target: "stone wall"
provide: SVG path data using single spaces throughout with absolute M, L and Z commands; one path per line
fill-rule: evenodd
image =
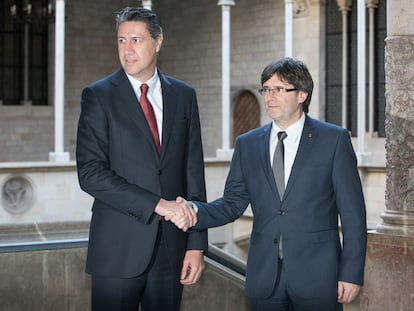
M 30 250 L 15 252 L 4 252 L 0 244 L 0 309 L 10 311 L 40 310 L 45 311 L 90 311 L 90 287 L 91 283 L 90 276 L 84 273 L 86 253 L 86 247 L 65 248 Z M 184 289 L 181 311 L 193 310 L 206 311 L 216 310 L 225 311 L 248 311 L 247 303 L 244 293 L 244 282 L 242 277 L 225 269 L 212 260 L 206 260 L 206 270 L 197 285 L 187 286 Z
M 68 311 L 85 311 L 90 310 L 90 278 L 84 273 L 85 265 L 86 248 L 76 248 L 72 249 L 0 253 L 0 309 L 12 311 L 38 310 L 49 311 L 55 310 Z
M 52 223 L 64 223 L 89 222 L 91 214 L 90 210 L 92 201 L 91 197 L 82 191 L 79 186 L 74 162 L 68 163 L 36 162 L 25 162 L 23 163 L 0 163 L 0 226 L 20 226 L 33 225 L 38 228 L 43 224 Z M 1 231 L 0 235 L 8 232 Z
M 54 149 L 54 114 L 52 106 L 0 106 L 0 162 L 13 161 L 46 161 L 48 158 L 48 153 Z
M 92 198 L 80 189 L 77 178 L 75 163 L 32 162 L 16 163 L 0 163 L 0 240 L 5 241 L 54 239 L 57 231 L 64 232 L 68 235 L 81 234 L 87 234 L 91 213 Z M 220 246 L 228 252 L 241 258 L 245 259 L 247 246 L 251 228 L 251 213 L 247 212 L 244 218 L 224 227 L 210 229 L 209 234 L 210 242 Z M 384 209 L 385 168 L 364 168 L 360 171 L 367 207 L 367 215 L 368 227 L 373 230 L 381 220 L 380 216 Z M 205 168 L 206 174 L 207 199 L 210 201 L 222 196 L 229 166 L 229 162 L 206 158 Z

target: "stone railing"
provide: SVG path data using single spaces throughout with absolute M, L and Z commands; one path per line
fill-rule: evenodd
M 0 245 L 0 309 L 20 311 L 32 310 L 53 311 L 58 310 L 63 311 L 67 310 L 86 311 L 90 310 L 90 276 L 84 273 L 86 253 L 87 239 L 81 239 L 11 243 Z M 212 245 L 206 255 L 206 269 L 200 281 L 195 285 L 184 287 L 182 311 L 192 310 L 205 311 L 217 310 L 224 311 L 241 311 L 248 310 L 247 303 L 244 293 L 244 275 L 232 269 L 237 268 L 240 272 L 244 272 L 244 264 L 237 259 L 225 254 Z M 208 256 L 216 258 L 211 260 Z M 220 263 L 216 260 L 220 258 Z

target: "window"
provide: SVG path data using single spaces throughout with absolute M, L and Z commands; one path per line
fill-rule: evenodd
M 49 23 L 54 21 L 53 16 L 52 4 L 47 0 L 4 0 L 0 6 L 0 104 L 5 105 L 48 105 L 48 56 L 49 52 L 48 39 L 48 35 Z
M 326 14 L 326 53 L 327 57 L 326 64 L 326 119 L 330 122 L 342 125 L 342 16 L 338 6 L 337 1 L 327 1 Z M 367 86 L 366 92 L 367 96 L 366 104 L 367 108 L 366 117 L 367 131 L 369 131 L 369 119 L 372 118 L 373 127 L 372 131 L 378 133 L 378 137 L 385 137 L 385 79 L 384 58 L 386 30 L 386 0 L 380 0 L 377 8 L 374 9 L 374 44 L 373 49 L 374 53 L 374 80 L 373 103 L 373 111 L 368 111 L 368 84 L 369 80 L 368 67 L 366 72 Z M 357 1 L 353 0 L 348 15 L 348 21 L 347 30 L 348 38 L 347 42 L 348 46 L 347 53 L 348 62 L 347 71 L 347 110 L 346 127 L 351 131 L 352 136 L 356 136 L 357 130 Z M 369 47 L 368 44 L 368 33 L 369 29 L 368 20 L 368 9 L 366 14 L 367 26 L 367 32 L 366 37 L 367 43 L 367 55 Z M 367 67 L 369 61 L 367 56 Z
M 260 126 L 260 107 L 257 98 L 249 91 L 244 90 L 236 98 L 234 107 L 233 118 L 233 143 L 237 136 Z

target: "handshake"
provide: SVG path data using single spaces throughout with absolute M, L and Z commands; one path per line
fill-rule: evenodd
M 175 201 L 170 201 L 162 199 L 160 200 L 155 208 L 154 212 L 165 219 L 165 220 L 170 221 L 176 225 L 180 229 L 185 232 L 191 227 L 197 223 L 197 215 L 193 208 L 192 204 L 188 202 L 182 197 L 177 197 Z

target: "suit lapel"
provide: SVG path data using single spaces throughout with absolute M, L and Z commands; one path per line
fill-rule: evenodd
M 161 83 L 163 103 L 163 127 L 162 136 L 161 155 L 161 159 L 162 159 L 169 142 L 173 127 L 174 123 L 177 105 L 177 95 L 173 87 L 171 82 L 165 75 L 158 71 L 158 73 Z
M 317 132 L 312 121 L 310 117 L 306 116 L 305 124 L 300 141 L 297 153 L 293 164 L 291 172 L 285 192 L 285 197 L 288 195 L 294 184 L 300 174 L 302 169 L 306 162 L 307 157 L 311 150 L 314 142 L 317 137 Z
M 254 150 L 262 150 L 261 155 L 260 153 L 262 167 L 264 171 L 265 177 L 276 197 L 279 197 L 277 190 L 272 168 L 270 161 L 270 151 L 269 147 L 270 143 L 270 135 L 272 127 L 272 123 L 270 123 L 264 127 L 262 133 L 258 134 L 258 139 L 256 140 L 258 145 Z
M 121 68 L 114 76 L 111 82 L 117 89 L 116 93 L 119 101 L 123 103 L 121 109 L 124 109 L 127 114 L 133 121 L 137 127 L 142 133 L 151 145 L 153 146 L 154 154 L 158 154 L 157 153 L 150 130 L 136 94 L 124 71 Z

